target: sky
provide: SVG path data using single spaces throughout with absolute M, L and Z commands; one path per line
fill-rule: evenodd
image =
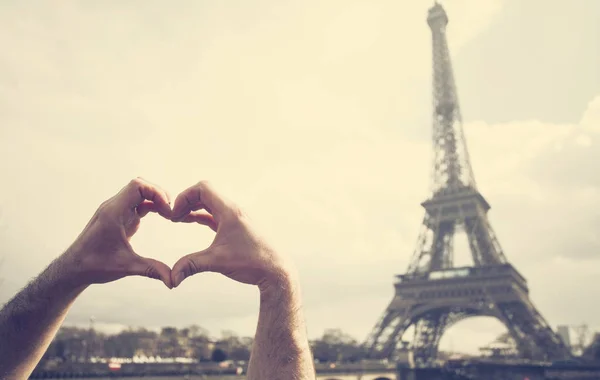
M 70 245 L 101 203 L 138 175 L 165 188 L 172 196 L 204 178 L 245 209 L 267 240 L 294 261 L 299 271 L 309 336 L 316 339 L 326 328 L 340 328 L 362 342 L 393 298 L 394 275 L 405 272 L 415 246 L 424 210 L 418 205 L 429 195 L 431 154 L 431 35 L 425 19 L 430 1 L 359 0 L 297 1 L 181 1 L 175 6 L 159 1 L 114 1 L 78 3 L 1 2 L 0 7 L 0 246 L 0 303 L 4 303 Z M 444 0 L 449 17 L 448 35 L 470 155 L 479 190 L 493 206 L 488 216 L 508 259 L 528 280 L 532 301 L 552 326 L 587 324 L 599 331 L 600 295 L 600 170 L 600 50 L 598 46 L 600 2 L 593 0 Z M 78 299 L 67 318 L 67 324 L 86 326 L 93 315 L 96 327 L 111 332 L 127 326 L 159 327 L 198 324 L 218 336 L 223 329 L 253 336 L 257 320 L 258 296 L 256 289 L 211 273 L 188 278 L 178 289 L 169 290 L 157 281 L 132 277 L 109 284 L 92 286 Z M 213 232 L 201 226 L 172 224 L 150 214 L 131 243 L 138 253 L 173 264 L 183 255 L 203 249 L 212 242 Z M 471 352 L 504 331 L 499 321 L 473 317 L 452 327 L 442 338 L 442 347 Z

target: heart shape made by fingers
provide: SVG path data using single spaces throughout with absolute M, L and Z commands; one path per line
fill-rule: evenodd
M 140 228 L 132 237 L 130 242 L 135 252 L 145 257 L 165 263 L 170 263 L 169 270 L 171 271 L 174 264 L 184 256 L 203 250 L 209 247 L 215 238 L 215 232 L 209 228 L 202 226 L 198 226 L 198 223 L 188 223 L 174 222 L 168 218 L 157 215 L 150 214 L 143 218 Z

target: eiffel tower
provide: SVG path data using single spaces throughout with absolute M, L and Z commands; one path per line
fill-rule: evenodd
M 462 129 L 461 115 L 446 37 L 447 13 L 437 1 L 429 10 L 427 21 L 432 31 L 433 51 L 433 130 L 434 162 L 432 195 L 422 204 L 425 214 L 416 249 L 406 274 L 397 276 L 399 280 L 395 285 L 395 296 L 364 344 L 370 358 L 396 359 L 400 350 L 404 349 L 402 337 L 410 326 L 414 326 L 414 337 L 410 347 L 415 366 L 431 366 L 435 361 L 441 336 L 445 330 L 459 321 L 472 316 L 489 316 L 499 319 L 506 327 L 523 359 L 549 361 L 571 357 L 569 350 L 536 309 L 530 300 L 526 280 L 507 260 L 487 218 L 490 206 L 477 189 Z M 453 267 L 453 240 L 456 231 L 465 231 L 474 265 L 466 267 Z

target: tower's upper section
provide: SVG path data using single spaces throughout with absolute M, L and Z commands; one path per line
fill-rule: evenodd
M 442 5 L 436 2 L 429 10 L 427 20 L 432 32 L 433 83 L 432 100 L 432 116 L 434 160 L 433 177 L 433 197 L 475 190 L 476 186 L 462 129 L 462 120 L 452 66 L 446 36 L 446 26 L 448 22 L 448 16 Z
M 444 9 L 440 4 L 436 2 L 434 6 L 429 9 L 427 21 L 430 27 L 437 30 L 443 29 L 448 23 L 448 17 Z

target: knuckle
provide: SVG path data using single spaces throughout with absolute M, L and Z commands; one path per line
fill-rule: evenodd
M 244 211 L 238 206 L 234 204 L 230 204 L 229 206 L 228 204 L 227 210 L 226 217 L 231 220 L 240 221 L 244 219 L 245 215 Z
M 242 208 L 236 205 L 232 205 L 231 210 L 232 208 L 232 213 L 237 219 L 241 219 L 245 217 L 246 214 Z
M 136 177 L 130 181 L 129 185 L 135 187 L 142 185 L 144 181 L 143 180 L 141 177 Z
M 144 275 L 149 278 L 158 279 L 160 279 L 160 276 L 157 271 L 152 265 L 148 265 Z
M 199 269 L 192 256 L 188 256 L 184 262 L 183 261 L 183 265 L 181 268 L 181 272 L 187 277 L 191 276 L 199 272 Z
M 108 201 L 104 201 L 99 207 L 97 211 L 97 214 L 99 218 L 103 219 L 107 217 L 110 213 L 110 200 L 106 200 Z
M 112 198 L 103 202 L 98 208 L 95 215 L 96 215 L 97 220 L 103 223 L 113 222 L 117 216 L 120 212 L 120 207 L 118 203 Z
M 197 185 L 198 187 L 203 188 L 210 188 L 212 186 L 210 181 L 206 180 L 200 180 Z
M 104 201 L 99 205 L 98 210 L 99 211 L 100 211 L 106 208 L 108 205 L 111 199 L 109 199 Z

